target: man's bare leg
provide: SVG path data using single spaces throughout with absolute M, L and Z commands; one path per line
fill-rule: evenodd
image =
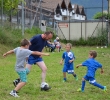
M 42 80 L 41 85 L 41 92 L 42 90 L 46 91 L 52 88 L 46 85 L 47 83 L 45 81 L 47 68 L 44 62 L 42 60 L 41 62 L 37 62 L 38 67 L 39 66 L 42 71 L 41 76 Z

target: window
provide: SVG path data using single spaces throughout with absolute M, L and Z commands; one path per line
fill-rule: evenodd
M 60 14 L 56 14 L 56 17 L 60 17 Z
M 62 12 L 64 12 L 64 9 L 62 9 Z
M 72 15 L 76 14 L 72 12 Z
M 65 20 L 67 20 L 67 17 L 65 16 L 62 18 Z

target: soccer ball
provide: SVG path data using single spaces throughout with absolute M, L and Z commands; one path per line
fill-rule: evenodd
M 49 84 L 45 82 L 41 84 L 41 90 L 42 90 L 46 91 L 50 89 Z
M 99 48 L 98 46 L 97 49 Z
M 107 46 L 104 47 L 107 48 Z

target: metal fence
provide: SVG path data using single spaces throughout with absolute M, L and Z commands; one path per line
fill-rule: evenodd
M 47 21 L 47 25 L 53 26 L 52 25 L 50 22 L 51 20 L 51 23 L 53 19 L 51 18 L 53 17 L 46 17 L 42 12 L 42 7 L 40 6 L 40 2 L 38 6 L 38 7 L 33 10 L 33 8 L 31 4 L 32 0 L 24 0 L 26 1 L 26 5 L 24 5 L 24 13 L 25 21 L 24 19 L 25 25 L 25 26 L 30 27 L 32 23 L 32 20 L 35 18 L 34 26 L 35 25 L 39 26 L 38 25 L 39 20 L 45 20 Z M 86 16 L 87 16 L 87 19 L 93 19 L 94 14 L 98 12 L 102 12 L 102 14 L 105 10 L 107 12 L 109 8 L 106 7 L 102 5 L 101 7 L 91 7 L 93 6 L 89 7 L 84 7 Z M 22 15 L 22 5 L 20 8 L 20 5 L 18 10 L 16 10 L 16 14 L 14 16 L 13 13 L 14 11 L 13 10 L 9 11 L 11 15 L 10 15 L 12 18 L 12 24 L 13 22 L 17 22 L 17 24 L 20 24 L 22 21 L 22 17 L 21 19 Z M 3 8 L 4 5 L 3 4 L 4 0 L 0 0 L 3 2 L 0 2 L 1 3 L 0 6 L 1 4 L 0 13 L 0 18 L 3 22 L 6 21 L 9 17 Z M 37 15 L 36 13 L 39 9 L 39 13 Z M 36 2 L 39 0 L 33 0 Z M 13 2 L 13 0 L 10 1 Z M 36 18 L 35 16 L 36 14 Z
M 54 28 L 57 33 L 57 28 L 58 28 L 56 24 L 56 19 L 55 21 L 53 17 L 55 16 L 53 16 L 49 17 L 42 13 L 42 7 L 36 8 L 33 10 L 32 6 L 29 4 L 32 0 L 28 0 L 28 3 L 25 5 L 24 6 L 22 2 L 22 5 L 17 8 L 19 9 L 16 9 L 16 13 L 15 14 L 15 10 L 11 10 L 8 12 L 9 14 L 8 16 L 7 11 L 6 13 L 4 8 L 3 10 L 3 5 L 4 0 L 0 0 L 3 1 L 1 4 L 0 13 L 0 24 L 1 26 L 5 26 L 8 25 L 14 27 L 12 28 L 17 28 L 22 29 L 24 26 L 24 29 L 28 28 L 32 28 L 32 24 L 35 27 L 40 27 L 40 24 L 39 24 L 41 20 L 46 20 L 46 25 L 50 31 L 50 29 L 53 30 Z M 107 8 L 106 8 L 102 6 L 103 7 L 93 7 L 89 8 L 91 7 L 87 8 L 86 6 L 85 11 L 86 16 L 87 14 L 87 19 L 89 19 L 90 13 L 92 13 L 91 15 L 92 17 L 94 13 L 95 15 L 94 10 L 97 11 L 102 12 L 102 14 L 105 9 L 107 12 Z M 102 17 L 101 21 L 102 19 L 102 23 L 104 21 Z M 39 13 L 35 13 L 38 11 L 39 9 Z M 39 0 L 34 0 L 36 2 Z M 80 32 L 82 30 L 80 27 Z M 72 22 L 70 19 L 69 22 Z M 79 30 L 79 29 L 76 28 L 76 30 Z M 24 19 L 23 17 L 24 14 Z M 12 1 L 14 0 L 10 0 Z M 28 9 L 27 7 L 28 5 Z M 59 22 L 58 20 L 57 22 Z

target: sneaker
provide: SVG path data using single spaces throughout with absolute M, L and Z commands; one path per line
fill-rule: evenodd
M 17 82 L 15 79 L 13 82 L 14 87 L 15 86 L 16 87 L 18 83 Z
M 42 88 L 41 86 L 41 91 L 49 91 L 47 90 L 51 89 L 51 87 L 46 85 Z
M 17 85 L 20 81 L 20 79 L 17 79 L 13 81 L 14 86 L 16 87 Z
M 77 89 L 78 92 L 83 92 L 85 91 L 80 89 L 82 88 Z
M 63 82 L 66 82 L 68 80 L 63 80 Z
M 10 95 L 15 97 L 19 97 L 16 92 L 14 94 L 13 89 L 10 93 Z
M 105 93 L 107 91 L 107 87 L 105 85 L 103 90 L 104 90 Z
M 78 77 L 76 75 L 75 80 L 78 81 Z

